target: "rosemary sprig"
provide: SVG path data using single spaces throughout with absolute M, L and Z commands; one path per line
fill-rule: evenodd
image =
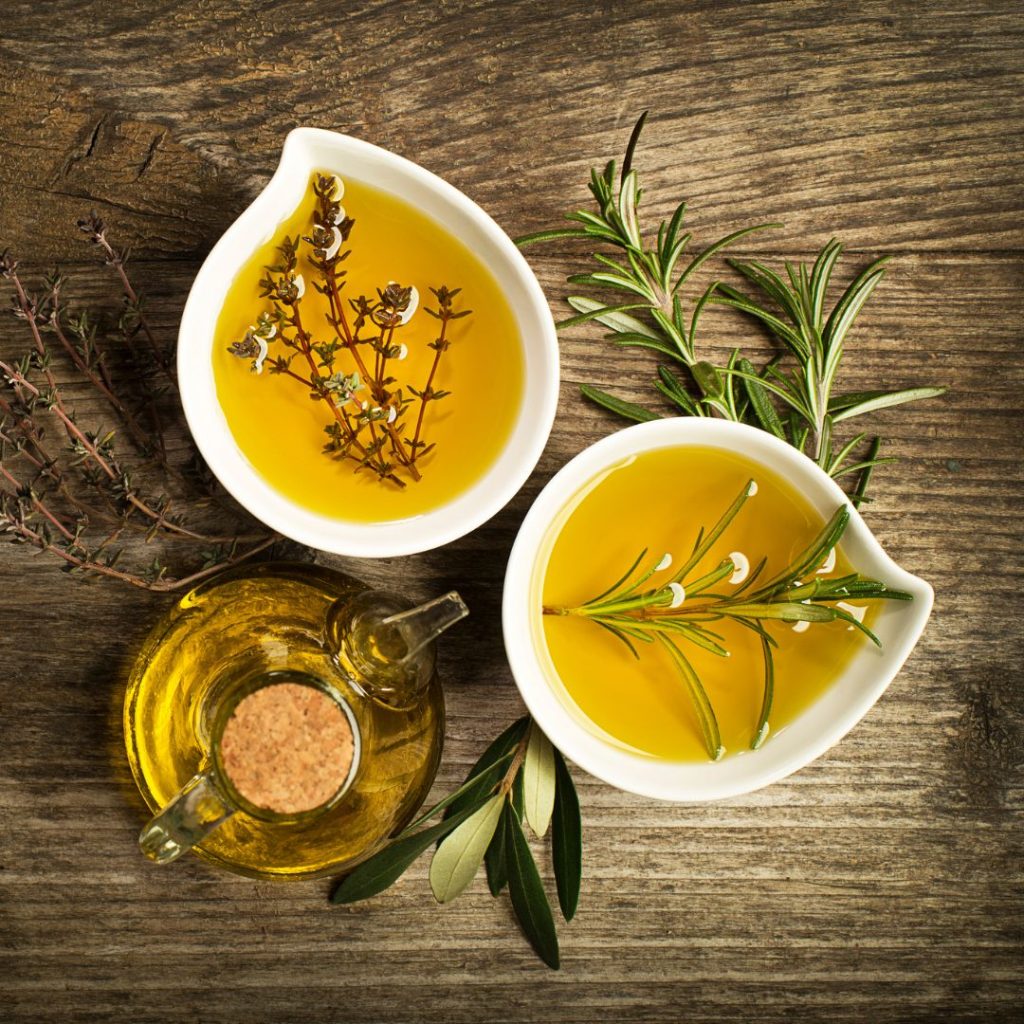
M 854 573 L 831 577 L 825 564 L 843 536 L 850 517 L 849 505 L 841 505 L 804 551 L 767 580 L 762 580 L 768 559 L 762 558 L 750 572 L 748 564 L 739 568 L 731 556 L 700 576 L 695 575 L 702 560 L 727 530 L 754 491 L 751 479 L 709 531 L 701 528 L 688 558 L 667 578 L 673 562 L 669 553 L 652 560 L 644 549 L 621 578 L 603 592 L 577 606 L 544 606 L 543 614 L 581 617 L 594 623 L 618 638 L 636 658 L 641 657 L 636 643 L 659 646 L 668 654 L 693 704 L 708 756 L 717 761 L 725 752 L 713 706 L 701 679 L 683 650 L 688 643 L 722 657 L 729 655 L 722 636 L 708 624 L 728 619 L 759 635 L 764 659 L 763 701 L 750 746 L 756 750 L 767 737 L 775 683 L 773 649 L 779 646 L 766 625 L 774 621 L 818 623 L 842 620 L 880 646 L 879 638 L 862 621 L 849 601 L 912 600 L 911 595 L 890 589 L 883 583 Z M 657 585 L 646 585 L 653 577 L 661 577 Z
M 894 459 L 879 457 L 880 440 L 861 432 L 838 444 L 832 433 L 838 423 L 884 408 L 943 394 L 945 389 L 933 387 L 840 394 L 833 393 L 847 336 L 861 309 L 882 278 L 889 256 L 875 260 L 854 279 L 831 311 L 826 313 L 827 290 L 843 247 L 833 239 L 810 265 L 785 263 L 785 278 L 757 261 L 726 261 L 753 285 L 768 304 L 715 281 L 686 309 L 681 292 L 696 270 L 738 240 L 778 224 L 762 224 L 732 232 L 683 262 L 692 236 L 683 230 L 687 204 L 682 201 L 647 241 L 641 228 L 640 207 L 643 191 L 631 162 L 647 115 L 643 113 L 632 131 L 618 179 L 615 161 L 591 172 L 590 189 L 596 209 L 572 211 L 565 216 L 575 226 L 537 232 L 518 239 L 519 245 L 573 238 L 617 252 L 617 259 L 600 250 L 591 252 L 595 267 L 569 276 L 568 282 L 615 295 L 618 301 L 573 293 L 565 299 L 577 314 L 557 324 L 560 329 L 595 322 L 609 329 L 605 337 L 618 346 L 648 348 L 682 368 L 683 379 L 668 365 L 660 365 L 654 387 L 678 415 L 721 417 L 762 427 L 806 452 L 834 477 L 851 480 L 851 500 L 861 503 L 873 467 Z M 726 305 L 758 320 L 781 345 L 780 352 L 758 370 L 737 349 L 718 367 L 698 354 L 697 333 L 702 316 L 711 304 Z M 627 419 L 644 422 L 662 415 L 586 384 L 580 388 L 586 398 Z M 865 443 L 869 450 L 857 459 L 853 454 Z
M 728 306 L 760 320 L 791 356 L 795 365 L 787 372 L 773 363 L 757 374 L 747 362 L 725 368 L 722 373 L 738 376 L 745 383 L 755 423 L 784 437 L 815 460 L 836 479 L 855 473 L 863 474 L 884 461 L 875 454 L 852 465 L 847 463 L 856 446 L 868 436 L 861 432 L 837 448 L 833 441 L 833 428 L 836 424 L 877 410 L 943 394 L 945 389 L 933 387 L 832 394 L 843 354 L 845 339 L 859 312 L 882 279 L 890 256 L 871 261 L 845 290 L 835 307 L 826 316 L 826 297 L 833 271 L 843 248 L 834 238 L 822 249 L 813 265 L 785 263 L 788 281 L 759 261 L 727 260 L 730 265 L 779 308 L 777 313 L 727 284 L 714 283 L 705 295 L 706 301 Z M 779 419 L 767 395 L 777 398 L 789 414 L 785 431 L 779 433 Z

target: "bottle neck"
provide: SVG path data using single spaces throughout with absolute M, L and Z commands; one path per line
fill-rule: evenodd
M 469 610 L 455 591 L 415 608 L 396 595 L 384 592 L 366 591 L 332 606 L 327 619 L 326 643 L 343 665 L 349 667 L 363 689 L 375 699 L 391 707 L 408 707 L 419 699 L 434 674 L 435 660 L 435 641 L 444 631 L 467 615 Z

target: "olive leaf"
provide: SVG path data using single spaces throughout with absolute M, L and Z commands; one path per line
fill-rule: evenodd
M 460 787 L 424 812 L 398 834 L 395 838 L 403 838 L 413 832 L 440 811 L 459 803 L 458 810 L 470 804 L 477 805 L 482 798 L 493 790 L 512 758 L 512 752 L 508 751 L 492 764 L 482 771 L 468 776 Z
M 544 832 L 553 823 L 552 851 L 560 905 L 566 921 L 576 912 L 581 874 L 581 832 L 578 797 L 562 758 L 527 715 L 508 728 L 486 749 L 460 787 L 423 813 L 385 847 L 342 879 L 331 895 L 332 902 L 343 904 L 369 898 L 389 887 L 431 844 L 437 843 L 429 874 L 432 891 L 439 902 L 446 903 L 463 892 L 485 861 L 489 891 L 497 898 L 507 885 L 514 912 L 530 945 L 550 968 L 558 969 L 560 957 L 552 911 L 527 839 L 523 821 Z M 424 829 L 423 824 L 444 810 L 447 815 L 439 822 Z
M 504 761 L 521 739 L 530 721 L 529 716 L 523 716 L 507 728 L 488 746 L 467 775 L 467 783 L 475 777 L 479 777 L 479 783 L 466 787 L 466 792 L 451 802 L 446 812 L 446 817 L 456 814 L 469 803 L 474 803 L 485 794 L 490 792 L 498 782 L 507 766 Z
M 558 942 L 551 910 L 527 840 L 519 819 L 512 815 L 506 837 L 506 855 L 508 867 L 508 883 L 511 900 L 516 916 L 528 941 L 543 961 L 553 969 L 558 969 L 560 962 Z
M 498 897 L 508 883 L 507 842 L 507 833 L 510 826 L 510 819 L 514 813 L 508 800 L 506 799 L 496 830 L 492 838 L 485 855 L 485 863 L 488 885 L 492 897 Z
M 523 787 L 526 819 L 537 836 L 543 838 L 549 826 L 555 799 L 555 771 L 554 750 L 549 740 L 534 720 L 531 729 L 523 769 Z
M 331 902 L 342 904 L 356 902 L 378 894 L 395 882 L 414 861 L 432 844 L 452 831 L 479 809 L 478 804 L 466 807 L 435 825 L 396 840 L 357 867 L 340 882 L 331 895 Z
M 523 779 L 523 774 L 521 770 L 515 777 L 510 793 L 510 797 L 511 805 L 519 822 L 522 822 L 525 816 L 525 801 Z
M 494 835 L 505 803 L 505 794 L 499 793 L 481 806 L 447 836 L 437 849 L 433 857 L 429 875 L 431 888 L 436 899 L 441 903 L 446 903 L 458 896 L 469 884 L 475 876 Z
M 562 755 L 555 749 L 554 756 L 556 779 L 556 790 L 552 828 L 552 858 L 560 906 L 564 919 L 570 922 L 577 909 L 581 884 L 582 866 L 582 827 L 578 796 L 570 773 Z

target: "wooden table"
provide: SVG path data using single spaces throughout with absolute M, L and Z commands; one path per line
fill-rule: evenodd
M 349 909 L 328 908 L 325 883 L 282 885 L 234 879 L 191 859 L 163 871 L 142 861 L 134 841 L 145 812 L 129 781 L 116 707 L 123 668 L 166 600 L 104 582 L 84 587 L 23 546 L 0 548 L 0 1018 L 11 1021 L 796 1021 L 1011 1021 L 1021 1011 L 1024 716 L 1021 541 L 1024 276 L 1023 14 L 1012 0 L 947 3 L 483 3 L 115 2 L 108 0 L 9 1 L 0 20 L 0 237 L 34 278 L 55 260 L 73 276 L 73 299 L 114 310 L 117 289 L 75 236 L 74 218 L 95 207 L 133 256 L 157 331 L 171 339 L 192 277 L 209 246 L 269 177 L 286 130 L 301 123 L 350 132 L 420 161 L 474 197 L 513 235 L 547 226 L 584 198 L 588 166 L 620 154 L 638 111 L 653 111 L 637 156 L 655 216 L 687 196 L 698 241 L 765 218 L 786 223 L 741 249 L 765 258 L 807 257 L 835 233 L 851 251 L 841 276 L 883 251 L 898 257 L 851 340 L 844 382 L 854 387 L 947 384 L 946 398 L 881 414 L 876 421 L 901 463 L 878 473 L 867 521 L 894 558 L 935 585 L 938 603 L 926 635 L 889 691 L 851 735 L 811 766 L 761 792 L 708 807 L 678 807 L 625 795 L 577 772 L 585 824 L 585 874 L 580 914 L 562 933 L 563 970 L 548 973 L 517 932 L 507 901 L 492 901 L 482 882 L 445 909 L 430 898 L 424 858 L 387 895 Z M 471 537 L 429 555 L 377 563 L 340 563 L 375 583 L 413 580 L 417 597 L 457 583 L 474 616 L 443 648 L 450 726 L 436 794 L 450 790 L 486 742 L 522 707 L 503 658 L 498 613 L 504 563 L 519 521 L 540 487 L 569 457 L 621 424 L 579 397 L 582 380 L 649 402 L 653 360 L 609 348 L 592 330 L 564 336 L 560 417 L 538 470 L 513 504 Z M 564 276 L 579 264 L 568 246 L 529 254 L 559 316 Z M 714 349 L 757 337 L 723 312 L 705 338 Z M 24 325 L 2 321 L 0 354 L 25 351 Z M 72 387 L 82 415 L 99 410 Z

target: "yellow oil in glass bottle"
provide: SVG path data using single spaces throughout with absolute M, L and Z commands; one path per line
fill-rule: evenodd
M 713 523 L 750 478 L 756 482 L 756 496 L 748 500 L 732 523 L 692 572 L 695 577 L 711 570 L 736 551 L 752 565 L 766 556 L 765 579 L 784 567 L 820 533 L 825 521 L 786 481 L 745 458 L 721 449 L 694 447 L 666 447 L 640 454 L 592 482 L 572 500 L 552 529 L 556 535 L 542 576 L 542 606 L 571 607 L 605 591 L 646 546 L 650 554 L 671 553 L 676 566 L 688 556 L 699 526 Z M 638 660 L 618 638 L 583 617 L 543 614 L 541 627 L 552 673 L 568 697 L 601 732 L 627 748 L 656 757 L 678 761 L 706 761 L 709 757 L 691 701 L 668 652 L 658 644 L 638 644 Z M 779 646 L 774 650 L 775 690 L 769 728 L 778 734 L 831 685 L 865 638 L 845 621 L 821 623 L 772 622 L 765 625 Z M 725 618 L 711 623 L 730 655 L 726 658 L 684 641 L 680 645 L 702 681 L 716 714 L 726 755 L 749 751 L 761 706 L 764 683 L 763 655 L 758 634 Z M 840 547 L 827 565 L 829 576 L 841 576 L 852 571 Z M 863 617 L 863 607 L 851 607 L 852 613 Z
M 447 503 L 475 483 L 494 463 L 510 435 L 522 400 L 525 362 L 515 317 L 495 279 L 474 253 L 423 212 L 395 196 L 356 180 L 344 179 L 344 212 L 356 222 L 344 247 L 352 253 L 339 267 L 345 272 L 340 296 L 349 319 L 356 315 L 348 303 L 364 294 L 373 302 L 390 281 L 417 289 L 420 307 L 393 340 L 406 346 L 400 362 L 392 360 L 388 367 L 404 385 L 404 395 L 411 399 L 410 387 L 423 391 L 436 353 L 429 346 L 438 335 L 438 323 L 424 309 L 437 306 L 430 288 L 458 288 L 457 309 L 473 312 L 448 324 L 449 343 L 432 386 L 451 393 L 426 407 L 422 432 L 433 448 L 416 461 L 421 477 L 399 487 L 322 452 L 331 418 L 322 401 L 310 401 L 310 390 L 286 375 L 250 372 L 250 364 L 227 351 L 271 305 L 260 284 L 268 266 L 279 263 L 282 240 L 309 237 L 316 216 L 315 173 L 299 206 L 245 264 L 232 283 L 216 326 L 212 361 L 218 397 L 234 439 L 247 459 L 273 488 L 304 508 L 336 519 L 379 522 L 409 518 Z M 318 341 L 329 342 L 340 333 L 328 323 L 329 301 L 315 286 L 321 283 L 307 243 L 300 241 L 298 268 L 305 287 L 301 302 L 303 322 Z M 350 373 L 357 369 L 349 352 L 339 352 L 336 370 Z M 358 346 L 372 372 L 374 354 L 368 345 Z M 406 414 L 413 423 L 419 412 L 415 398 Z M 299 359 L 294 367 L 307 375 L 310 368 Z M 288 353 L 272 342 L 271 355 Z
M 351 578 L 318 567 L 279 563 L 229 572 L 203 583 L 177 602 L 153 630 L 131 673 L 124 709 L 125 740 L 133 775 L 155 816 L 139 839 L 150 859 L 166 863 L 192 847 L 201 856 L 230 870 L 261 877 L 301 877 L 336 871 L 363 859 L 412 816 L 430 787 L 442 751 L 444 702 L 434 667 L 433 640 L 467 611 L 455 593 L 415 609 L 398 596 L 372 591 Z M 324 727 L 307 750 L 285 751 L 306 773 L 298 781 L 307 793 L 321 791 L 315 807 L 303 802 L 304 793 L 285 789 L 283 802 L 260 804 L 261 793 L 282 789 L 271 776 L 275 743 L 288 742 L 289 730 L 281 730 L 281 709 L 298 713 L 300 728 L 314 714 Z M 322 762 L 332 752 L 328 740 L 343 733 L 340 764 Z M 260 749 L 269 753 L 267 769 L 246 763 Z M 271 736 L 252 735 L 262 727 L 277 731 Z M 298 703 L 281 699 L 299 693 Z

